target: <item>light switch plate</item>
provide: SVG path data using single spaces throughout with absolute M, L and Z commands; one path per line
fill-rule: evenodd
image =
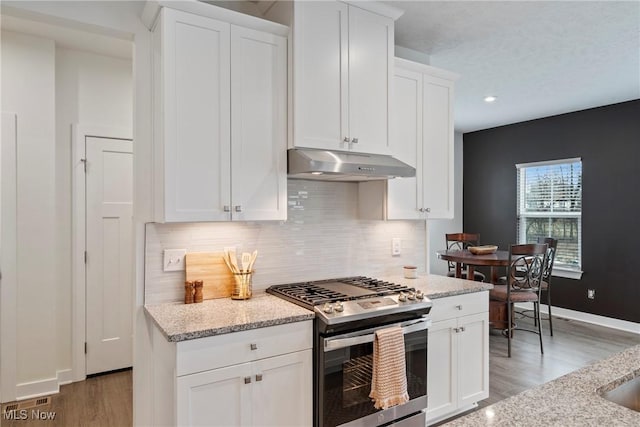
M 167 272 L 172 271 L 185 271 L 185 263 L 186 249 L 164 249 L 163 271 Z
M 399 238 L 392 238 L 392 256 L 397 256 L 401 254 L 401 239 Z

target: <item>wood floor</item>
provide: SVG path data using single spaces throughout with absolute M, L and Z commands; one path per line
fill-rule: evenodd
M 0 426 L 5 427 L 38 427 L 42 426 L 53 427 L 120 427 L 131 426 L 133 418 L 132 407 L 132 380 L 131 369 L 103 375 L 95 376 L 83 381 L 61 386 L 60 393 L 51 396 L 51 404 L 32 408 L 26 411 L 26 419 L 6 419 L 4 408 L 8 405 L 2 405 L 3 412 L 0 416 Z M 38 410 L 45 416 L 54 412 L 56 417 L 52 420 L 38 420 L 33 417 L 32 410 Z
M 640 335 L 554 317 L 554 337 L 548 335 L 548 322 L 543 319 L 543 331 L 544 355 L 540 354 L 537 335 L 517 330 L 512 343 L 512 357 L 507 359 L 506 338 L 497 331 L 490 332 L 490 397 L 478 404 L 481 408 L 568 373 L 634 345 L 640 344 Z M 62 386 L 59 394 L 52 395 L 50 405 L 34 408 L 43 411 L 53 411 L 57 415 L 54 421 L 26 420 L 8 420 L 0 415 L 0 425 L 10 427 L 68 426 L 115 427 L 132 425 L 132 385 L 131 370 L 89 378 L 85 381 Z M 526 325 L 530 320 L 518 319 L 520 325 Z

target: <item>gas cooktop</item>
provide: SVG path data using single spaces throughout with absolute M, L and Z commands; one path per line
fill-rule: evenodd
M 367 277 L 360 276 L 353 277 L 279 285 L 268 287 L 267 292 L 314 311 L 327 324 L 341 323 L 356 320 L 375 317 L 388 314 L 422 309 L 431 307 L 431 303 L 421 292 L 409 287 Z

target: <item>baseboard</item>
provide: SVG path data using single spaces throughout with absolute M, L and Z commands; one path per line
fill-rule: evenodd
M 640 323 L 632 322 L 613 318 L 581 312 L 563 308 L 552 306 L 552 315 L 555 317 L 560 317 L 568 319 L 581 321 L 583 322 L 611 328 L 633 333 L 640 335 Z M 531 304 L 516 304 L 515 307 L 522 309 L 530 309 L 532 308 Z M 541 314 L 548 313 L 548 308 L 546 304 L 541 304 Z
M 16 389 L 16 400 L 22 400 L 44 396 L 58 393 L 60 385 L 68 384 L 72 382 L 72 369 L 64 369 L 66 370 L 57 371 L 56 377 L 43 380 L 17 384 Z

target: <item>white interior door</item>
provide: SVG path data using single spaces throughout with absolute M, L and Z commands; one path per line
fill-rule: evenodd
M 132 223 L 133 207 L 133 170 L 132 141 L 128 140 L 93 137 L 87 137 L 85 141 L 86 147 L 86 340 L 86 375 L 132 366 L 132 279 L 133 235 Z

